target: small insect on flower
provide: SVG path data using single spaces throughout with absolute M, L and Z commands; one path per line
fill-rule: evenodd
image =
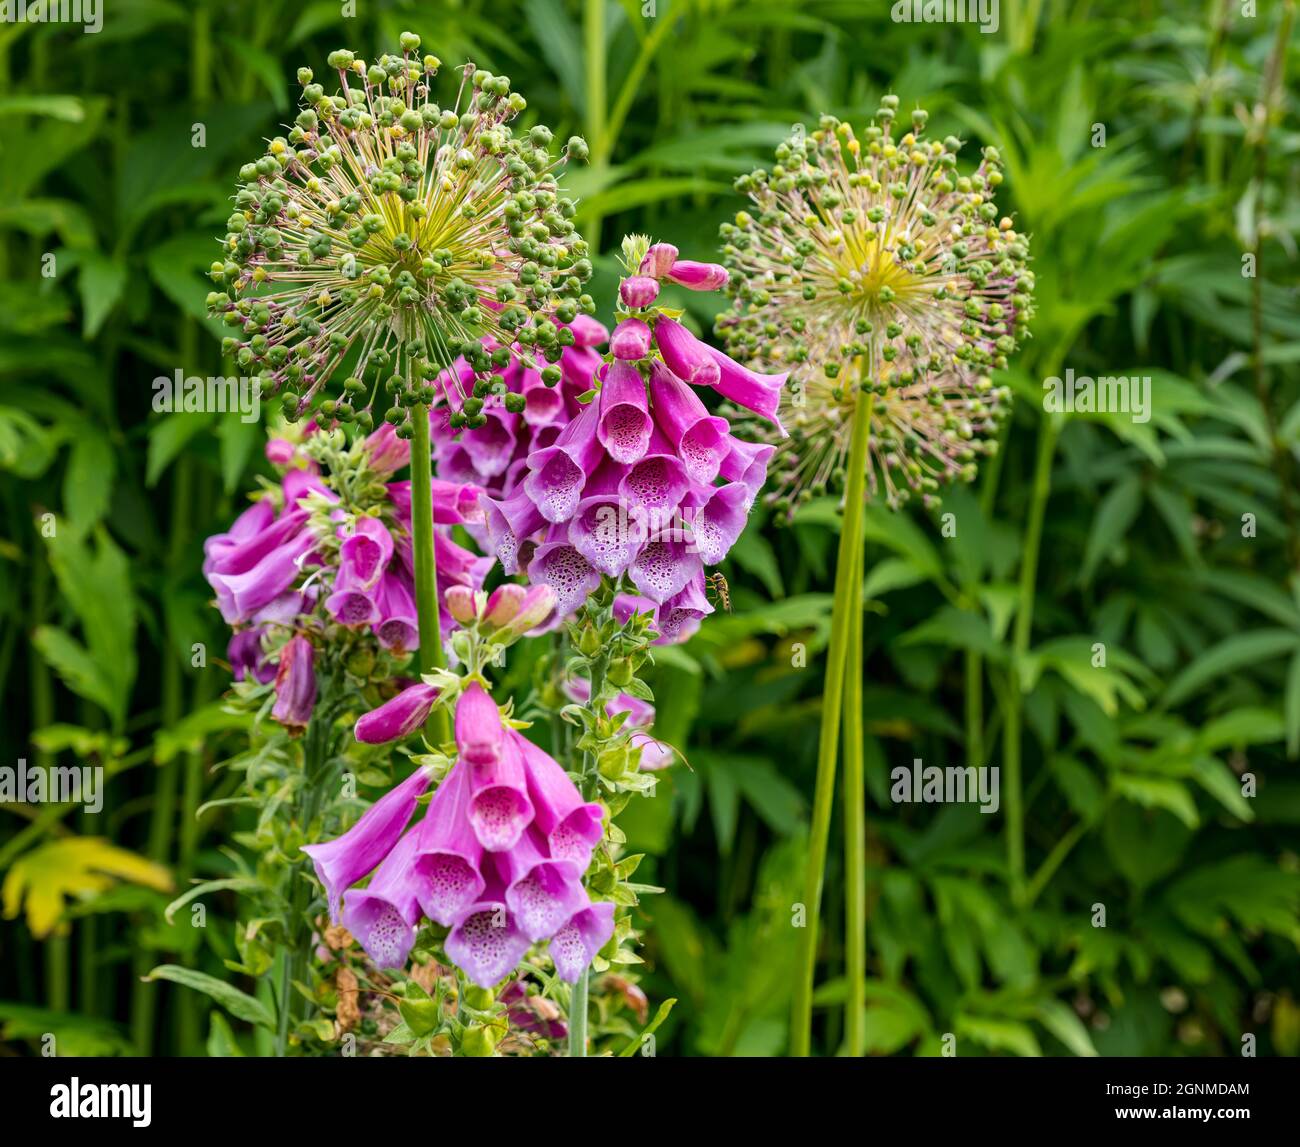
M 706 593 L 711 602 L 716 600 L 726 613 L 732 612 L 731 602 L 727 580 L 721 572 L 716 572 L 706 576 Z
M 242 167 L 222 259 L 212 265 L 209 309 L 235 330 L 224 344 L 242 368 L 260 371 L 263 394 L 279 394 L 286 416 L 296 419 L 317 403 L 319 415 L 371 429 L 377 399 L 401 437 L 411 437 L 411 410 L 433 402 L 438 375 L 461 355 L 485 378 L 493 367 L 493 350 L 516 344 L 554 363 L 573 336 L 565 325 L 593 306 L 582 287 L 592 268 L 572 220 L 575 204 L 560 195 L 558 173 L 565 160 L 586 158 L 586 144 L 574 136 L 557 161 L 551 154 L 552 133 L 541 124 L 516 137 L 508 124 L 526 105 L 506 78 L 465 64 L 453 104 L 441 108 L 430 96 L 440 60 L 418 55 L 419 37 L 406 32 L 400 55 L 384 55 L 368 66 L 346 49 L 329 54 L 341 87 L 330 95 L 306 67 L 298 71 L 305 103 L 288 134 L 272 139 L 264 156 Z M 340 397 L 320 398 L 322 388 L 347 360 L 349 370 Z M 480 400 L 458 415 L 469 428 L 484 422 Z
M 741 177 L 736 185 L 754 204 L 722 228 L 734 307 L 719 317 L 716 329 L 734 355 L 763 368 L 791 370 L 780 417 L 789 432 L 773 460 L 771 500 L 787 513 L 823 490 L 843 485 L 854 410 L 867 402 L 871 426 L 867 497 L 881 490 L 892 507 L 916 493 L 932 504 L 941 481 L 974 478 L 976 457 L 996 449 L 995 433 L 1010 391 L 994 386 L 989 372 L 1005 366 L 1032 313 L 1028 242 L 1007 217 L 999 218 L 993 194 L 1003 179 L 997 149 L 988 146 L 970 176 L 957 171 L 958 139 L 923 140 L 926 112 L 913 111 L 911 131 L 894 138 L 897 96 L 885 96 L 874 123 L 859 141 L 851 126 L 827 115 L 813 133 L 798 132 L 776 150 L 777 166 Z

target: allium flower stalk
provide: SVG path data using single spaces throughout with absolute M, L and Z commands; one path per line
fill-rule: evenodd
M 926 112 L 913 111 L 910 132 L 893 136 L 898 97 L 886 96 L 863 143 L 848 124 L 826 115 L 815 132 L 799 131 L 777 150 L 777 166 L 744 176 L 736 184 L 754 203 L 722 228 L 735 305 L 716 326 L 736 356 L 761 366 L 785 366 L 793 376 L 780 412 L 790 436 L 778 444 L 771 498 L 788 514 L 826 488 L 843 491 L 844 509 L 835 585 L 804 896 L 808 911 L 793 999 L 791 1051 L 809 1055 L 819 918 L 843 712 L 845 749 L 846 1049 L 851 1056 L 863 1055 L 866 965 L 865 884 L 865 790 L 862 738 L 863 499 L 880 495 L 894 509 L 916 494 L 933 507 L 941 482 L 975 478 L 977 456 L 993 451 L 1008 391 L 994 386 L 989 372 L 1005 366 L 1032 313 L 1027 241 L 993 202 L 1002 177 L 997 150 L 987 146 L 973 175 L 958 172 L 958 140 L 925 141 Z
M 430 457 L 428 410 L 437 395 L 435 381 L 460 356 L 483 376 L 508 359 L 510 344 L 519 343 L 553 363 L 573 334 L 562 326 L 592 307 L 582 288 L 591 268 L 572 220 L 574 205 L 559 193 L 558 170 L 566 158 L 585 158 L 586 145 L 575 136 L 557 161 L 551 154 L 552 133 L 541 124 L 516 137 L 509 124 L 526 106 L 507 78 L 465 64 L 451 105 L 436 104 L 432 85 L 441 63 L 434 55 L 418 56 L 419 36 L 404 32 L 399 55 L 384 55 L 369 65 L 345 49 L 329 54 L 340 88 L 330 95 L 307 67 L 299 70 L 304 105 L 288 134 L 272 139 L 265 155 L 242 168 L 222 261 L 213 264 L 209 308 L 233 329 L 224 346 L 244 370 L 260 372 L 263 394 L 279 394 L 287 418 L 298 418 L 315 404 L 320 417 L 372 427 L 380 409 L 399 437 L 411 439 L 414 589 L 422 665 L 427 669 L 444 665 L 437 615 L 439 600 L 429 497 Z M 454 415 L 466 427 L 483 426 L 485 415 L 467 404 Z M 340 397 L 320 398 L 331 377 L 347 369 Z
M 717 328 L 736 358 L 792 373 L 781 415 L 790 435 L 774 459 L 772 500 L 788 512 L 826 488 L 841 489 L 846 483 L 854 412 L 864 405 L 871 411 L 867 493 L 897 507 L 915 493 L 931 503 L 942 482 L 974 479 L 976 458 L 997 448 L 994 436 L 1009 394 L 989 377 L 1015 348 L 1032 313 L 1028 242 L 993 202 L 1002 177 L 998 151 L 989 146 L 971 175 L 958 172 L 958 139 L 924 140 L 925 111 L 913 111 L 910 130 L 895 138 L 896 96 L 885 96 L 875 123 L 858 138 L 851 126 L 826 115 L 813 133 L 798 132 L 776 150 L 777 166 L 744 176 L 736 184 L 754 203 L 722 229 L 735 307 L 719 317 Z

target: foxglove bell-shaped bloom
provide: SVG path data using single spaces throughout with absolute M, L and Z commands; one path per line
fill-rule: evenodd
M 481 897 L 485 887 L 483 874 L 484 850 L 469 820 L 471 792 L 469 767 L 457 763 L 439 787 L 422 822 L 418 853 L 414 861 L 421 907 L 427 916 L 444 926 L 450 926 Z
M 354 734 L 358 742 L 368 744 L 381 744 L 406 738 L 423 727 L 439 694 L 432 686 L 420 683 L 405 688 L 390 700 L 362 716 L 356 723 Z
M 612 938 L 614 926 L 614 903 L 605 901 L 591 903 L 578 911 L 551 938 L 549 948 L 558 976 L 567 982 L 574 983 L 590 965 L 596 954 Z
M 501 852 L 515 847 L 524 831 L 534 818 L 534 808 L 529 798 L 523 760 L 518 748 L 508 737 L 502 744 L 499 754 L 495 759 L 471 766 L 469 782 L 472 793 L 469 806 L 469 821 L 480 843 L 487 852 Z
M 522 758 L 536 829 L 546 837 L 550 857 L 571 861 L 581 873 L 589 865 L 592 852 L 602 837 L 603 807 L 598 803 L 584 801 L 576 786 L 557 762 L 541 749 L 515 731 L 508 735 Z
M 570 860 L 550 858 L 545 852 L 546 840 L 536 841 L 530 830 L 523 834 L 515 846 L 508 851 L 496 853 L 494 857 L 497 872 L 506 889 L 506 902 L 519 927 L 531 941 L 537 941 L 550 936 L 587 902 L 587 895 L 581 883 L 582 871 Z
M 600 413 L 597 404 L 592 403 L 564 429 L 553 446 L 534 452 L 528 459 L 529 475 L 524 481 L 524 488 L 544 518 L 553 523 L 566 521 L 572 514 L 580 499 L 589 474 L 594 470 L 603 452 L 597 434 Z
M 719 366 L 710 353 L 710 348 L 698 339 L 685 327 L 675 320 L 662 316 L 657 320 L 654 332 L 655 342 L 668 369 L 679 378 L 692 385 L 703 386 L 715 386 L 722 375 Z
M 342 924 L 362 945 L 370 959 L 380 968 L 404 968 L 415 939 L 420 911 L 419 893 L 422 885 L 414 861 L 422 829 L 418 826 L 406 832 L 381 863 L 366 889 L 350 889 L 343 898 Z
M 340 901 L 344 891 L 370 873 L 395 847 L 415 810 L 418 799 L 428 787 L 431 778 L 425 769 L 417 768 L 416 772 L 373 804 L 347 832 L 330 842 L 303 846 L 301 850 L 311 857 L 317 876 L 326 891 L 332 920 L 337 922 Z
M 281 650 L 275 681 L 276 700 L 271 712 L 272 718 L 292 731 L 301 731 L 309 723 L 316 698 L 317 688 L 314 666 L 314 651 L 311 642 L 301 635 L 295 635 Z
M 703 569 L 700 556 L 692 552 L 686 541 L 669 537 L 662 537 L 648 542 L 629 569 L 630 577 L 640 594 L 661 604 L 679 592 Z
M 678 248 L 671 244 L 662 242 L 653 244 L 649 247 L 639 266 L 638 271 L 640 275 L 647 276 L 657 280 L 667 277 L 677 259 L 679 253 Z
M 696 508 L 691 520 L 691 533 L 695 550 L 704 565 L 719 564 L 737 540 L 747 521 L 750 499 L 747 487 L 743 483 L 736 482 L 720 487 L 712 488 L 702 503 Z
M 566 540 L 545 543 L 537 548 L 528 566 L 528 577 L 532 583 L 549 586 L 553 590 L 556 598 L 555 613 L 562 618 L 575 611 L 600 584 L 600 574 L 575 547 Z
M 724 418 L 712 416 L 694 391 L 660 364 L 656 364 L 651 383 L 654 396 L 655 423 L 675 449 L 688 477 L 694 482 L 707 486 L 717 478 L 723 460 L 729 452 L 731 440 L 729 423 Z
M 650 441 L 653 424 L 648 409 L 645 385 L 636 367 L 615 360 L 609 367 L 603 382 L 599 399 L 599 417 L 597 436 L 609 457 L 618 463 L 631 464 L 640 460 L 645 454 Z
M 269 661 L 262 649 L 263 630 L 260 626 L 235 633 L 228 644 L 227 656 L 232 668 L 232 676 L 236 682 L 250 678 L 262 684 L 266 684 L 275 678 L 277 670 Z
M 464 973 L 470 981 L 481 987 L 490 988 L 513 971 L 529 948 L 530 942 L 511 914 L 504 898 L 504 890 L 498 881 L 484 893 L 484 897 L 464 913 L 448 935 L 444 945 L 447 955 Z
M 705 347 L 719 368 L 718 379 L 710 384 L 721 395 L 771 422 L 782 437 L 788 436 L 778 417 L 781 393 L 790 372 L 767 375 L 750 370 L 716 349 Z
M 619 290 L 621 300 L 629 309 L 642 310 L 652 305 L 658 297 L 660 288 L 658 282 L 653 277 L 637 275 L 622 279 Z

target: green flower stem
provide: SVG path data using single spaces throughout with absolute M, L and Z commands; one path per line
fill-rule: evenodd
M 306 919 L 310 890 L 306 872 L 309 862 L 302 858 L 291 863 L 288 869 L 288 912 L 286 920 L 286 944 L 281 956 L 275 1055 L 284 1058 L 288 1052 L 288 1037 L 295 1009 L 295 982 L 300 979 L 307 960 L 311 939 L 311 930 Z M 322 795 L 328 784 L 326 775 L 332 755 L 332 730 L 337 714 L 334 703 L 336 680 L 328 678 L 322 690 L 324 698 L 316 707 L 303 739 L 303 775 L 294 798 L 294 821 L 305 837 L 320 810 Z
M 412 410 L 411 468 L 412 488 L 412 535 L 415 569 L 415 597 L 417 609 L 419 638 L 419 663 L 422 673 L 445 668 L 446 662 L 441 639 L 431 486 L 431 450 L 428 406 L 419 403 Z M 438 705 L 432 711 L 425 729 L 434 744 L 441 744 L 450 739 L 450 722 L 446 707 Z
M 968 650 L 965 655 L 965 712 L 967 764 L 976 768 L 984 766 L 984 737 L 982 656 L 976 651 Z
M 800 940 L 793 999 L 791 1031 L 791 1055 L 808 1057 L 811 1045 L 812 997 L 815 973 L 820 905 L 833 803 L 840 720 L 848 655 L 847 637 L 852 606 L 854 570 L 861 568 L 859 555 L 863 545 L 864 493 L 870 431 L 871 402 L 869 398 L 855 415 L 848 460 L 846 492 L 832 610 L 832 625 L 827 657 L 817 771 L 803 898 L 806 916 Z
M 588 1035 L 588 995 L 590 967 L 582 972 L 572 988 L 568 1020 L 568 1045 L 570 1057 L 587 1057 Z M 589 704 L 594 712 L 599 712 L 598 706 L 605 682 L 605 675 L 608 665 L 608 657 L 602 654 L 592 662 Z M 590 787 L 597 765 L 594 755 L 588 751 L 584 751 L 582 766 L 582 791 L 585 799 L 591 799 Z
M 605 0 L 585 0 L 583 15 L 586 114 L 585 118 L 587 141 L 591 150 L 593 174 L 608 166 L 608 154 L 606 147 L 606 78 L 607 74 Z M 588 217 L 585 236 L 593 255 L 599 251 L 602 216 L 596 212 Z
M 1006 703 L 1006 722 L 1003 744 L 1008 870 L 1009 882 L 1013 903 L 1021 906 L 1025 901 L 1024 815 L 1022 761 L 1023 692 L 1020 675 L 1031 637 L 1037 569 L 1045 513 L 1050 493 L 1051 469 L 1058 429 L 1056 421 L 1048 414 L 1040 425 L 1030 509 L 1020 575 L 1013 639 L 1012 677 L 1008 684 Z
M 859 541 L 854 548 L 854 564 L 849 588 L 851 596 L 846 674 L 844 689 L 844 775 L 843 779 L 845 856 L 846 966 L 847 991 L 845 1018 L 845 1049 L 848 1056 L 859 1059 L 865 1053 L 866 897 L 865 786 L 863 732 L 863 548 Z
M 568 1039 L 570 1057 L 587 1057 L 587 1035 L 589 968 L 584 970 L 572 987 L 569 1018 Z

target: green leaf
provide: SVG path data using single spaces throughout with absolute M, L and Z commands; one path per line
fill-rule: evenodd
M 175 965 L 160 965 L 143 978 L 147 982 L 158 980 L 170 981 L 202 993 L 213 999 L 235 1018 L 266 1028 L 275 1028 L 275 1019 L 270 1010 L 259 1000 L 223 981 L 196 970 Z
M 101 520 L 107 511 L 112 493 L 117 457 L 109 441 L 102 432 L 87 424 L 73 444 L 64 478 L 64 507 L 69 526 L 79 535 L 84 534 Z
M 86 338 L 93 338 L 120 299 L 127 280 L 127 267 L 122 261 L 88 251 L 83 257 L 78 283 L 83 305 L 83 333 Z
M 1141 483 L 1135 475 L 1116 484 L 1103 499 L 1093 519 L 1079 576 L 1082 584 L 1090 584 L 1100 562 L 1120 545 L 1136 517 L 1141 505 Z
M 164 910 L 164 916 L 169 924 L 173 923 L 174 912 L 199 897 L 215 891 L 230 890 L 254 890 L 261 887 L 260 881 L 250 877 L 234 877 L 205 881 L 195 886 L 170 903 Z
M 618 1058 L 630 1058 L 643 1048 L 646 1041 L 664 1022 L 677 1002 L 676 998 L 668 998 L 662 1002 L 651 1021 L 634 1040 L 618 1053 Z
M 1169 778 L 1128 773 L 1115 773 L 1111 779 L 1112 792 L 1146 808 L 1162 808 L 1175 815 L 1189 828 L 1195 829 L 1200 823 L 1199 815 L 1189 790 L 1179 781 Z
M 1198 656 L 1169 686 L 1163 698 L 1163 705 L 1167 708 L 1177 705 L 1214 680 L 1240 669 L 1267 661 L 1287 652 L 1300 653 L 1300 633 L 1281 629 L 1265 629 L 1243 633 L 1233 634 L 1217 645 Z
M 206 1048 L 209 1057 L 216 1058 L 244 1057 L 244 1053 L 238 1043 L 233 1031 L 222 1013 L 214 1009 L 209 1013 L 210 1030 Z
M 1076 1013 L 1061 1000 L 1049 999 L 1041 1002 L 1036 1011 L 1036 1017 L 1045 1028 L 1077 1057 L 1097 1058 L 1098 1053 L 1086 1028 Z
M 1291 660 L 1287 675 L 1283 704 L 1285 725 L 1287 757 L 1294 760 L 1300 753 L 1300 648 Z
M 78 695 L 97 704 L 107 712 L 114 712 L 116 704 L 115 688 L 107 673 L 80 643 L 63 629 L 48 625 L 38 626 L 31 637 L 33 645 L 69 689 Z

